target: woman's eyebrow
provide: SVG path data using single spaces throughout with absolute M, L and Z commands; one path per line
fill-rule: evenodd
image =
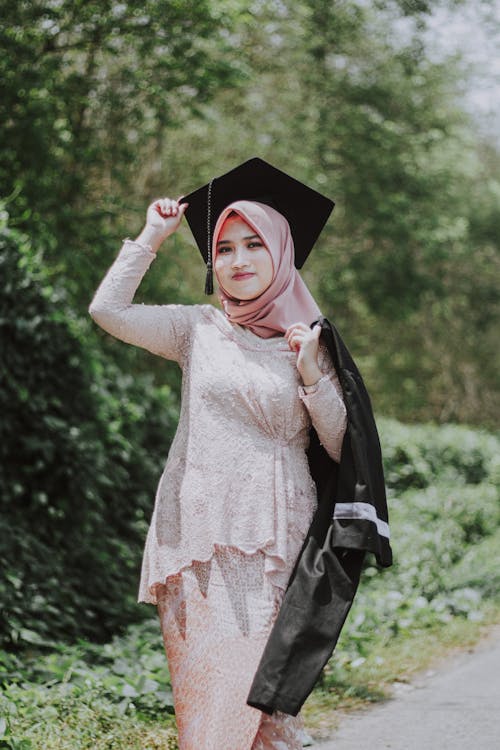
M 247 240 L 251 239 L 256 238 L 260 239 L 259 235 L 255 234 L 253 235 L 244 237 L 243 239 Z M 231 243 L 231 240 L 221 240 L 217 242 L 217 245 L 229 243 Z

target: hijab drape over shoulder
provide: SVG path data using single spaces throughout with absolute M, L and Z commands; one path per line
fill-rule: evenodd
M 303 322 L 309 325 L 321 315 L 320 309 L 294 265 L 294 246 L 289 223 L 281 213 L 266 204 L 255 201 L 239 200 L 227 205 L 218 218 L 214 231 L 212 247 L 212 254 L 214 265 L 217 255 L 217 242 L 225 220 L 231 212 L 235 212 L 259 234 L 271 254 L 274 270 L 273 278 L 269 287 L 255 299 L 247 300 L 239 300 L 229 295 L 219 283 L 219 298 L 227 318 L 232 322 L 247 327 L 262 338 L 267 338 L 284 333 L 292 323 Z

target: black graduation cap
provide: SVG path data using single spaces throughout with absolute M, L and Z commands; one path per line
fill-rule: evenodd
M 205 293 L 211 294 L 213 290 L 212 275 L 212 256 L 211 247 L 213 231 L 219 216 L 227 205 L 237 200 L 254 200 L 271 206 L 285 216 L 290 225 L 295 251 L 295 265 L 298 270 L 302 267 L 331 213 L 336 203 L 258 157 L 253 157 L 221 176 L 214 178 L 207 184 L 181 198 L 179 202 L 190 203 L 184 214 L 207 266 L 207 277 Z

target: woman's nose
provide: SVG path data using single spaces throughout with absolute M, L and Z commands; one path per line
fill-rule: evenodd
M 248 254 L 246 248 L 241 246 L 236 246 L 235 251 L 233 257 L 233 264 L 232 262 L 233 267 L 240 267 L 248 264 Z

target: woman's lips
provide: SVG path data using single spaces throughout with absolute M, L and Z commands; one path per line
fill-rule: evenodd
M 232 279 L 235 280 L 244 280 L 251 277 L 256 274 L 250 273 L 244 273 L 242 274 L 237 274 L 233 275 Z

